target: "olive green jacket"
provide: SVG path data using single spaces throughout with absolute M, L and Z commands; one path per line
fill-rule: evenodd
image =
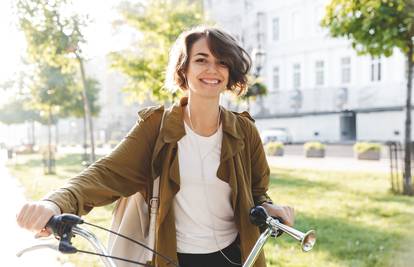
M 87 213 L 95 206 L 106 205 L 116 200 L 121 196 L 128 196 L 140 191 L 147 199 L 152 190 L 152 181 L 160 175 L 160 198 L 159 215 L 157 219 L 157 233 L 156 250 L 161 253 L 177 261 L 174 211 L 172 207 L 173 199 L 180 188 L 180 180 L 177 147 L 177 143 L 185 134 L 183 119 L 183 108 L 187 103 L 187 98 L 183 98 L 179 103 L 164 111 L 164 106 L 146 108 L 139 112 L 139 119 L 137 123 L 118 146 L 109 154 L 92 165 L 76 177 L 71 179 L 64 187 L 51 193 L 46 199 L 54 202 L 61 208 L 62 212 L 83 215 Z M 230 185 L 232 191 L 231 196 L 232 205 L 234 212 L 236 225 L 239 231 L 242 260 L 245 261 L 259 235 L 259 229 L 249 222 L 249 209 L 254 206 L 270 200 L 266 193 L 269 181 L 269 168 L 258 132 L 254 125 L 253 120 L 247 112 L 239 113 L 231 112 L 222 108 L 222 124 L 223 134 L 220 163 L 216 176 Z M 263 252 L 256 262 L 255 267 L 261 267 L 266 266 Z M 167 263 L 162 259 L 155 257 L 155 266 L 166 267 Z M 160 128 L 161 118 L 165 112 L 164 118 Z

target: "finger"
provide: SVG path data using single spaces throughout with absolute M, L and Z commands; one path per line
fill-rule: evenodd
M 29 221 L 32 216 L 34 208 L 35 208 L 32 204 L 28 204 L 27 207 L 22 215 L 21 222 L 23 228 L 31 230 L 28 227 L 28 226 L 30 223 Z
M 47 237 L 51 235 L 51 232 L 47 231 L 49 230 L 43 229 L 41 231 L 36 233 L 35 236 L 36 239 L 44 237 Z
M 20 227 L 23 227 L 23 220 L 24 216 L 27 211 L 28 207 L 28 206 L 27 202 L 25 205 L 23 205 L 21 209 L 20 210 L 20 211 L 17 216 L 17 222 Z
M 33 224 L 33 228 L 38 231 L 38 230 L 43 229 L 44 229 L 46 225 L 49 220 L 53 215 L 53 212 L 49 210 L 46 209 Z
M 30 230 L 33 231 L 37 231 L 41 229 L 35 229 L 34 227 L 34 223 L 35 223 L 39 216 L 39 206 L 37 205 L 33 205 L 29 211 L 30 211 L 25 218 L 25 227 Z

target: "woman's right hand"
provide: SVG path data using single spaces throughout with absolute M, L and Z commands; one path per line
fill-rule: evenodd
M 49 236 L 51 233 L 45 227 L 47 223 L 52 216 L 61 214 L 60 209 L 57 205 L 52 202 L 48 201 L 37 201 L 35 202 L 28 202 L 24 204 L 16 216 L 17 223 L 21 227 L 36 233 L 36 237 L 42 237 Z

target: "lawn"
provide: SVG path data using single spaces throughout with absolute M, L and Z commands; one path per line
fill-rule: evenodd
M 374 266 L 389 267 L 409 267 L 414 266 L 414 197 L 396 196 L 389 192 L 389 179 L 387 175 L 382 173 L 336 172 L 305 170 L 279 169 L 272 168 L 270 195 L 276 203 L 294 206 L 297 216 L 295 228 L 304 231 L 315 228 L 318 238 L 317 243 L 311 252 L 305 253 L 301 251 L 298 243 L 285 234 L 280 238 L 269 242 L 265 247 L 268 262 L 268 266 L 301 266 L 370 267 Z M 28 198 L 37 199 L 50 190 L 64 183 L 67 178 L 72 176 L 82 170 L 80 163 L 80 155 L 67 155 L 57 159 L 57 175 L 44 175 L 39 156 L 19 156 L 18 161 L 9 165 L 12 172 L 24 185 Z M 106 226 L 110 225 L 111 207 L 94 209 L 85 219 L 91 222 Z M 68 258 L 77 266 L 100 266 L 93 256 L 81 255 Z M 105 233 L 99 233 L 100 238 L 105 239 Z M 63 261 L 69 260 L 64 256 Z

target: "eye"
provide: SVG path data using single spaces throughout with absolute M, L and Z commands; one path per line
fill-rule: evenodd
M 206 61 L 206 59 L 204 58 L 198 58 L 194 61 L 200 63 L 205 63 Z
M 223 61 L 219 61 L 218 63 L 219 65 L 224 67 L 228 67 L 227 63 Z

